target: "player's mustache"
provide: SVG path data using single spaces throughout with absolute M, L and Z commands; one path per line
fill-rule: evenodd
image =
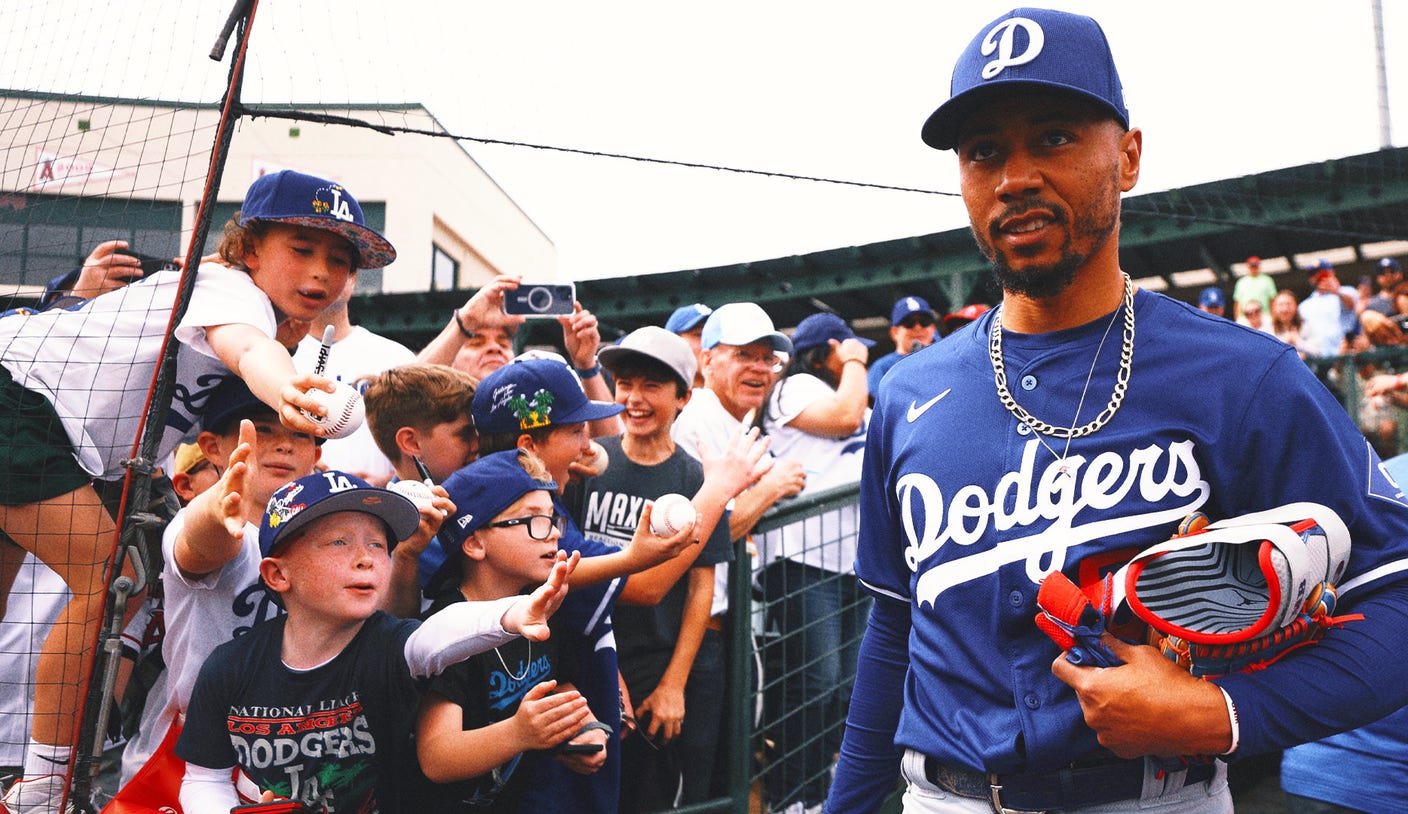
M 1070 219 L 1066 209 L 1057 203 L 1033 199 L 1019 202 L 1010 205 L 989 221 L 988 233 L 995 238 L 1001 231 L 1001 224 L 1005 223 L 1014 218 L 1022 217 L 1035 210 L 1044 210 L 1049 216 L 1054 225 L 1065 225 L 1069 223 Z

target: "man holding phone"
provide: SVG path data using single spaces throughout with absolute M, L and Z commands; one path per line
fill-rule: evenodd
M 522 276 L 505 274 L 497 277 L 481 288 L 461 307 L 454 310 L 445 328 L 417 356 L 417 361 L 452 366 L 480 380 L 512 360 L 514 339 L 520 326 L 529 318 L 555 318 L 562 327 L 565 355 L 580 379 L 589 399 L 611 403 L 613 395 L 601 376 L 596 356 L 601 343 L 597 317 L 575 300 L 575 288 L 569 284 L 524 284 Z M 592 436 L 618 434 L 622 431 L 619 419 L 611 418 L 608 425 L 592 424 Z M 530 287 L 540 293 L 530 296 Z

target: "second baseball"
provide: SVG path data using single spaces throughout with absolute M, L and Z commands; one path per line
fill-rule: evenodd
M 659 537 L 671 537 L 697 520 L 697 513 L 687 497 L 676 493 L 670 493 L 657 498 L 653 503 L 651 517 L 651 531 Z
M 425 508 L 432 507 L 434 496 L 429 487 L 424 482 L 416 480 L 399 480 L 387 485 L 387 489 L 396 492 L 409 499 L 419 508 Z
M 356 389 L 343 382 L 337 382 L 335 391 L 331 393 L 315 388 L 308 390 L 306 394 L 319 401 L 326 409 L 326 417 L 321 417 L 303 410 L 305 415 L 326 430 L 325 438 L 336 439 L 346 437 L 362 426 L 365 418 L 365 409 L 361 396 Z

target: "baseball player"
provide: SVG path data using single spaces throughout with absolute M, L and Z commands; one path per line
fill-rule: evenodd
M 856 572 L 877 598 L 862 647 L 845 740 L 826 810 L 835 814 L 875 811 L 903 774 L 905 812 L 1076 811 L 1231 812 L 1222 760 L 1167 761 L 1155 756 L 1242 756 L 1265 752 L 1372 721 L 1408 702 L 1408 504 L 1350 418 L 1286 344 L 1132 284 L 1119 263 L 1120 196 L 1138 181 L 1143 134 L 1131 128 L 1109 44 L 1094 19 L 1048 10 L 1018 8 L 983 28 L 953 69 L 951 97 L 925 122 L 923 140 L 937 149 L 956 149 L 962 191 L 976 237 L 1004 292 L 1002 303 L 944 341 L 941 352 L 917 354 L 897 362 L 875 407 L 864 459 Z M 1310 500 L 1343 520 L 1354 542 L 1348 571 L 1339 584 L 1341 609 L 1363 615 L 1261 670 L 1198 680 L 1150 647 L 1103 637 L 1122 665 L 1076 666 L 1033 624 L 1038 584 L 1053 571 L 1085 583 L 1169 536 L 1189 512 L 1231 517 Z

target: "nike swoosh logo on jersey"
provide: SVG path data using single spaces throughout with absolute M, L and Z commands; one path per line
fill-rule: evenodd
M 912 401 L 907 413 L 907 422 L 912 423 L 921 416 L 940 400 L 951 392 L 951 387 L 931 399 L 920 405 Z

